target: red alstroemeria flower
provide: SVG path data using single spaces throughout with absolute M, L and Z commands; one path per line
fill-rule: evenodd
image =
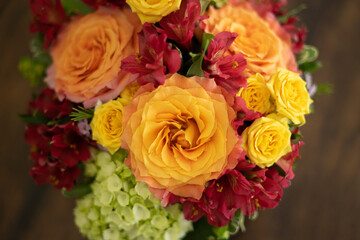
M 43 164 L 36 162 L 32 167 L 29 174 L 33 177 L 34 181 L 38 184 L 43 184 L 48 183 L 52 184 L 54 188 L 59 189 L 66 188 L 68 191 L 72 189 L 75 181 L 81 173 L 77 166 L 72 167 L 64 166 L 59 162 L 46 162 Z
M 211 181 L 203 192 L 203 196 L 200 200 L 180 198 L 176 196 L 169 196 L 168 201 L 170 204 L 177 203 L 183 203 L 183 209 L 184 217 L 188 220 L 195 221 L 199 220 L 202 216 L 206 216 L 209 224 L 219 227 L 227 225 L 237 211 L 240 209 L 244 215 L 249 216 L 255 213 L 258 209 L 273 208 L 277 206 L 283 195 L 283 188 L 288 187 L 290 181 L 294 176 L 291 170 L 294 158 L 298 157 L 298 150 L 302 143 L 292 144 L 293 151 L 283 157 L 277 162 L 278 166 L 282 168 L 285 173 L 285 177 L 280 175 L 278 169 L 274 166 L 268 168 L 262 169 L 253 164 L 245 158 L 245 155 L 239 156 L 239 162 L 235 169 L 226 171 L 219 179 Z
M 161 19 L 159 23 L 163 30 L 159 30 L 167 34 L 168 38 L 173 40 L 181 47 L 187 50 L 191 50 L 191 40 L 194 35 L 194 31 L 197 23 L 200 19 L 201 22 L 201 5 L 199 0 L 183 0 L 179 10 Z
M 33 21 L 30 25 L 30 32 L 39 32 L 45 35 L 44 39 L 44 43 L 43 47 L 46 49 L 50 46 L 51 40 L 55 37 L 62 25 L 64 23 L 68 20 L 64 9 L 62 5 L 60 0 L 55 0 L 55 2 L 51 0 L 30 0 L 30 7 L 33 14 Z
M 224 56 L 225 53 L 236 38 L 238 34 L 225 31 L 218 34 L 213 38 L 209 44 L 207 52 L 204 57 L 203 68 L 205 76 L 206 77 L 215 79 L 216 83 L 224 88 L 233 95 L 235 95 L 241 87 L 246 87 L 247 83 L 246 78 L 242 74 L 246 67 L 246 61 L 242 54 L 236 54 L 232 56 Z
M 74 121 L 72 121 L 66 124 L 58 126 L 56 130 L 61 130 L 61 132 L 54 135 L 52 138 L 51 155 L 55 158 L 62 162 L 67 166 L 72 167 L 76 165 L 80 161 L 84 162 L 90 158 L 90 152 L 88 147 L 88 143 L 79 132 L 78 128 Z
M 32 114 L 36 111 L 40 111 L 47 118 L 51 120 L 59 119 L 59 118 L 67 116 L 71 113 L 74 106 L 71 102 L 66 99 L 65 99 L 61 102 L 58 98 L 56 94 L 52 89 L 46 88 L 42 90 L 42 91 L 36 99 L 30 102 L 29 107 L 29 113 Z
M 90 157 L 89 144 L 85 138 L 81 136 L 75 122 L 69 122 L 69 123 L 62 125 L 50 127 L 46 125 L 29 125 L 26 130 L 25 139 L 31 147 L 31 151 L 30 156 L 35 162 L 31 170 L 31 174 L 37 183 L 51 183 L 54 187 L 59 189 L 63 187 L 71 189 L 74 184 L 75 179 L 79 176 L 79 171 L 77 165 L 79 161 L 87 161 Z
M 48 132 L 48 126 L 44 125 L 30 125 L 26 127 L 25 136 L 25 140 L 31 147 L 30 152 L 30 156 L 34 161 L 39 162 L 40 165 L 43 165 L 48 159 L 51 149 L 50 143 L 51 141 L 51 136 Z
M 162 33 L 159 34 L 151 24 L 145 23 L 142 30 L 139 34 L 139 56 L 132 55 L 122 60 L 121 67 L 122 71 L 128 72 L 139 75 L 137 82 L 141 85 L 152 83 L 156 86 L 164 84 L 166 77 L 165 75 L 169 73 L 171 74 L 177 72 L 181 65 L 181 59 L 179 51 L 171 48 L 171 45 L 166 42 L 167 38 L 166 34 Z
M 117 7 L 121 7 L 126 5 L 126 1 L 124 0 L 82 0 L 83 2 L 92 7 L 96 9 L 97 8 L 101 6 L 106 6 Z
M 251 204 L 251 198 L 253 190 L 248 180 L 237 170 L 229 170 L 222 177 L 215 181 L 212 181 L 205 190 L 201 199 L 196 201 L 189 199 L 184 203 L 183 210 L 185 219 L 189 220 L 196 221 L 202 216 L 205 215 L 209 223 L 210 224 L 219 227 L 225 226 L 233 217 L 238 209 L 248 208 Z

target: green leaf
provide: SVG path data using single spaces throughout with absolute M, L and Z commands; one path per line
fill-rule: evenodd
M 202 67 L 204 56 L 208 48 L 210 42 L 214 36 L 213 34 L 205 33 L 204 33 L 202 37 L 202 41 L 201 46 L 202 53 L 191 53 L 190 51 L 190 56 L 192 57 L 192 61 L 193 63 L 189 68 L 187 72 L 186 76 L 190 77 L 193 76 L 197 76 L 204 77 L 204 73 Z
M 316 60 L 318 57 L 318 51 L 316 47 L 309 45 L 304 45 L 303 50 L 296 56 L 297 62 L 300 65 L 304 63 L 312 62 Z
M 214 37 L 214 35 L 209 33 L 203 33 L 202 37 L 202 41 L 201 48 L 204 52 L 204 54 L 205 54 L 208 48 L 210 42 Z
M 49 66 L 52 62 L 51 56 L 50 56 L 49 52 L 44 49 L 43 48 L 43 41 L 44 43 L 43 37 L 44 36 L 39 34 L 31 40 L 30 45 L 30 50 L 33 56 L 34 60 L 38 61 L 42 63 L 46 66 Z
M 328 83 L 323 83 L 325 84 L 319 84 L 317 85 L 316 94 L 332 94 L 333 92 L 333 85 Z
M 201 14 L 203 14 L 207 9 L 211 1 L 212 0 L 200 0 L 201 8 Z
M 193 76 L 197 76 L 204 77 L 204 73 L 202 68 L 203 58 L 204 55 L 202 54 L 194 54 L 190 53 L 190 54 L 192 57 L 193 64 L 190 67 L 187 72 L 186 76 L 190 77 Z
M 252 221 L 255 221 L 258 217 L 259 216 L 259 212 L 257 211 L 256 211 L 248 218 Z
M 24 114 L 19 114 L 19 116 L 21 119 L 21 120 L 30 125 L 38 125 L 45 124 L 50 120 L 44 116 L 41 112 L 37 111 L 35 111 L 34 114 L 30 115 Z
M 291 123 L 288 124 L 289 128 L 292 128 L 297 127 L 302 125 L 302 123 L 297 124 Z
M 217 227 L 213 227 L 213 232 L 215 233 L 216 237 L 216 239 L 221 240 L 226 240 L 230 238 L 230 234 L 228 230 L 228 225 L 226 225 L 226 226 L 218 228 Z
M 322 67 L 322 63 L 318 61 L 314 61 L 316 62 L 310 62 L 304 63 L 300 65 L 299 64 L 299 69 L 303 71 L 304 72 L 310 72 L 308 73 L 314 72 L 321 68 Z
M 71 118 L 69 117 L 64 117 L 53 121 L 49 121 L 47 124 L 48 126 L 53 125 L 60 125 L 68 123 L 70 120 L 71 122 Z
M 299 14 L 302 10 L 306 9 L 306 5 L 304 4 L 302 4 L 300 5 L 294 9 L 290 11 L 284 16 L 278 17 L 278 21 L 281 23 L 286 23 L 289 17 Z
M 280 176 L 285 177 L 286 175 L 286 173 L 279 165 L 275 164 L 274 165 L 277 171 Z
M 188 233 L 184 239 L 187 240 L 204 240 L 208 239 L 213 236 L 214 237 L 215 237 L 212 229 L 212 226 L 208 224 L 206 218 L 204 217 L 203 216 L 200 220 L 194 223 L 193 224 L 194 229 L 193 231 Z
M 291 138 L 291 140 L 298 140 L 302 138 L 303 136 L 300 134 L 296 133 L 292 133 Z
M 90 184 L 80 184 L 75 186 L 69 191 L 68 191 L 65 189 L 62 190 L 62 194 L 67 197 L 81 197 L 86 195 L 92 192 L 92 190 L 90 186 Z
M 246 231 L 245 224 L 245 214 L 244 216 L 240 209 L 235 213 L 235 214 L 232 220 L 229 222 L 228 227 L 228 228 L 230 235 L 234 235 L 238 233 L 240 229 L 243 233 L 244 232 Z
M 69 115 L 73 121 L 79 121 L 85 119 L 91 119 L 93 117 L 94 113 L 94 109 L 84 109 L 86 108 L 79 106 L 81 107 L 75 108 L 73 108 L 73 112 Z
M 85 15 L 90 13 L 94 11 L 94 9 L 90 7 L 86 4 L 80 0 L 61 0 L 61 2 L 67 14 L 67 15 L 78 14 Z

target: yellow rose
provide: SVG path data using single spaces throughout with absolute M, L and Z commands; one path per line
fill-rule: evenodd
M 245 100 L 247 108 L 251 110 L 254 110 L 259 112 L 262 114 L 267 114 L 273 112 L 274 108 L 273 104 L 270 102 L 270 98 L 271 94 L 264 78 L 261 74 L 257 73 L 256 75 L 252 75 L 251 77 L 247 78 L 247 87 L 245 88 L 241 88 L 237 94 L 237 96 L 239 96 Z
M 213 80 L 197 77 L 188 78 L 175 73 L 155 90 L 149 84 L 141 87 L 131 103 L 124 110 L 124 120 L 125 126 L 123 136 L 123 147 L 129 150 L 129 156 L 126 162 L 131 168 L 137 180 L 146 182 L 152 191 L 158 198 L 162 198 L 168 192 L 184 197 L 200 198 L 207 182 L 213 179 L 217 179 L 224 170 L 231 169 L 236 166 L 238 154 L 242 151 L 241 142 L 231 124 L 237 115 L 227 102 L 229 96 L 225 96 L 221 88 L 217 86 Z
M 276 114 L 271 114 L 266 117 L 262 117 L 257 119 L 247 128 L 246 128 L 242 134 L 243 140 L 243 147 L 251 161 L 261 168 L 270 167 L 283 156 L 292 150 L 291 147 L 291 133 L 287 124 L 288 119 L 277 116 Z
M 122 125 L 123 117 L 123 106 L 125 102 L 121 98 L 116 100 L 112 100 L 106 103 L 99 106 L 95 109 L 94 116 L 90 124 L 92 131 L 92 137 L 96 142 L 100 144 L 104 147 L 112 154 L 116 152 L 120 148 L 121 144 L 121 136 L 123 132 L 123 123 Z
M 165 16 L 179 9 L 180 8 L 181 0 L 126 0 L 127 4 L 129 5 L 133 12 L 137 13 L 140 19 L 143 24 L 146 22 L 150 23 L 154 23 L 159 21 Z
M 305 124 L 305 119 L 304 115 L 310 113 L 310 104 L 314 101 L 312 101 L 306 88 L 306 83 L 298 74 L 285 69 L 279 69 L 271 78 L 267 84 L 269 88 L 275 103 L 277 113 L 282 115 L 288 118 L 295 124 Z

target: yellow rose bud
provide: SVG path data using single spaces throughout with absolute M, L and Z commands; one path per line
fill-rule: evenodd
M 251 110 L 254 110 L 261 113 L 261 114 L 265 114 L 273 112 L 274 108 L 273 104 L 270 102 L 270 98 L 271 94 L 266 84 L 266 82 L 264 78 L 261 74 L 257 73 L 257 74 L 247 78 L 247 87 L 245 88 L 241 88 L 237 94 L 237 96 L 239 96 L 245 100 L 247 108 Z
M 123 118 L 123 99 L 118 99 L 116 100 L 112 100 L 106 103 L 99 106 L 95 109 L 94 116 L 90 124 L 92 131 L 92 137 L 96 142 L 100 144 L 104 147 L 112 154 L 116 152 L 120 148 L 121 144 L 121 137 L 123 130 L 123 126 L 122 122 Z
M 272 97 L 275 101 L 276 110 L 278 114 L 282 115 L 288 118 L 295 124 L 305 124 L 305 119 L 304 115 L 310 113 L 310 104 L 314 101 L 312 101 L 306 88 L 306 83 L 298 74 L 288 70 L 280 68 L 271 78 L 267 84 L 270 90 Z
M 246 128 L 242 134 L 243 142 L 243 147 L 251 161 L 261 168 L 270 167 L 283 156 L 292 150 L 291 147 L 291 133 L 287 124 L 288 119 L 277 116 L 276 114 L 271 114 L 266 117 L 262 117 L 257 119 L 247 128 Z
M 159 21 L 165 16 L 179 9 L 180 8 L 181 0 L 126 0 L 126 3 L 129 5 L 133 12 L 137 13 L 140 19 L 143 24 L 146 22 L 150 23 L 154 23 Z

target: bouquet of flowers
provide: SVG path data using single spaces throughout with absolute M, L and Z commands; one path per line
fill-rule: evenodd
M 35 86 L 43 86 L 42 90 L 30 101 L 27 113 L 20 116 L 26 123 L 25 139 L 31 147 L 30 154 L 33 164 L 30 173 L 36 183 L 49 183 L 65 195 L 79 197 L 74 212 L 75 222 L 82 234 L 90 239 L 226 239 L 244 228 L 244 218 L 256 219 L 259 210 L 276 207 L 294 175 L 293 164 L 303 143 L 299 129 L 305 122 L 305 115 L 311 112 L 312 97 L 317 90 L 311 82 L 311 73 L 320 67 L 316 48 L 304 44 L 306 29 L 298 23 L 296 15 L 302 7 L 289 11 L 284 10 L 287 0 L 155 0 L 29 0 L 33 18 L 29 29 L 37 34 L 29 46 L 33 56 L 21 59 L 19 66 L 21 72 Z

